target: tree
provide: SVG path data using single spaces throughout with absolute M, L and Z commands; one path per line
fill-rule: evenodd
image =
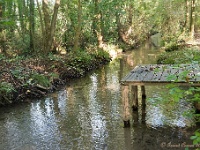
M 1 47 L 1 51 L 0 52 L 5 52 L 5 50 L 3 38 L 3 32 L 2 34 L 3 28 L 2 23 L 0 25 L 0 34 L 1 40 L 0 41 Z M 1 0 L 0 5 L 0 21 L 2 22 L 3 16 L 3 6 L 4 4 Z
M 100 0 L 94 0 L 94 16 L 93 25 L 93 29 L 96 35 L 98 43 L 98 47 L 101 48 L 103 48 L 103 41 L 102 26 L 102 13 L 99 7 Z
M 190 20 L 190 35 L 192 40 L 194 40 L 195 26 L 195 0 L 191 0 L 191 7 Z
M 81 5 L 82 1 L 80 0 L 78 0 L 77 14 L 78 18 L 77 16 L 78 20 L 77 18 L 77 24 L 75 26 L 75 34 L 74 45 L 74 49 L 73 47 L 74 51 L 80 48 L 79 42 L 80 44 L 80 39 L 82 24 L 82 3 Z
M 60 6 L 60 0 L 55 0 L 54 8 L 53 13 L 53 14 L 54 15 L 50 16 L 49 8 L 49 4 L 48 0 L 42 0 L 42 7 L 43 13 L 44 15 L 42 20 L 42 18 L 40 19 L 42 23 L 42 21 L 44 18 L 44 23 L 45 24 L 41 23 L 42 27 L 43 33 L 43 40 L 44 44 L 43 47 L 43 51 L 45 54 L 52 50 L 52 45 L 55 32 L 57 18 L 59 6 Z M 40 15 L 42 16 L 41 13 Z
M 35 18 L 34 20 L 35 14 L 35 9 L 34 11 L 35 7 L 34 4 L 34 0 L 30 0 L 30 5 L 29 3 L 30 10 L 29 25 L 30 23 L 29 27 L 30 25 L 29 29 L 30 27 L 30 48 L 31 52 L 35 52 Z

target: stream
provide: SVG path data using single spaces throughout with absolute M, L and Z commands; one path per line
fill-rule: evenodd
M 189 118 L 183 115 L 184 112 L 193 109 L 192 104 L 181 100 L 174 110 L 170 105 L 164 106 L 162 104 L 154 105 L 157 97 L 164 97 L 169 90 L 163 86 L 147 86 L 146 90 L 147 94 L 147 102 L 145 124 L 141 120 L 141 112 L 139 109 L 139 121 L 136 125 L 131 122 L 131 128 L 123 128 L 123 115 L 121 94 L 119 81 L 137 65 L 142 64 L 156 63 L 156 58 L 161 51 L 151 47 L 147 44 L 140 48 L 129 52 L 123 53 L 107 65 L 100 69 L 89 73 L 83 78 L 72 80 L 58 91 L 49 94 L 46 98 L 34 101 L 30 103 L 18 104 L 12 106 L 0 108 L 0 150 L 144 150 L 185 149 L 185 147 L 195 148 L 190 139 L 197 127 L 193 126 L 194 122 L 192 118 Z

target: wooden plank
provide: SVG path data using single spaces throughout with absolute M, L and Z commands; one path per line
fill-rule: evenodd
M 129 77 L 126 81 L 139 81 L 137 82 L 141 81 L 142 81 L 142 80 L 146 74 L 147 73 L 147 69 L 146 66 L 137 66 L 136 69 L 132 70 Z
M 157 65 L 156 67 L 155 65 L 154 73 L 152 79 L 152 81 L 154 81 L 157 82 L 155 81 L 160 82 L 161 77 L 163 76 L 165 65 Z M 163 78 L 163 80 L 164 80 L 164 79 Z
M 122 79 L 122 81 L 132 81 L 133 78 L 136 78 L 135 74 L 136 75 L 138 74 L 136 73 L 140 70 L 140 66 L 136 66 L 129 74 Z
M 132 83 L 136 85 L 141 83 L 168 83 L 176 81 L 176 82 L 183 83 L 192 82 L 196 83 L 200 82 L 200 66 L 197 64 L 186 64 L 166 65 L 148 64 L 146 65 L 141 65 L 137 66 L 125 77 L 124 77 L 121 81 L 125 83 Z
M 163 66 L 162 69 L 162 74 L 158 80 L 159 82 L 163 82 L 163 81 L 167 82 L 167 78 L 169 77 L 170 73 L 170 66 Z
M 154 65 L 148 65 L 147 68 L 147 72 L 142 81 L 145 82 L 151 82 L 152 80 L 153 74 L 154 76 L 154 71 L 153 71 L 155 67 Z
M 194 63 L 193 68 L 191 72 L 192 79 L 189 80 L 192 82 L 196 82 L 200 81 L 200 68 L 199 64 L 195 64 Z

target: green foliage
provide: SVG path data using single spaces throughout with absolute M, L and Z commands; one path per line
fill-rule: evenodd
M 83 50 L 78 50 L 73 54 L 72 53 L 71 58 L 69 64 L 69 65 L 73 67 L 82 68 L 88 67 L 91 63 L 93 59 L 92 56 L 85 51 Z
M 14 91 L 13 85 L 10 83 L 5 82 L 1 82 L 0 85 L 0 92 L 1 94 L 0 95 L 4 95 L 3 94 L 7 95 Z
M 172 45 L 168 45 L 165 49 L 166 52 L 176 51 L 179 50 L 180 46 L 176 44 L 170 44 Z
M 16 78 L 20 80 L 22 80 L 29 75 L 27 74 L 23 74 L 23 71 L 24 69 L 20 67 L 19 67 L 17 68 L 16 68 L 12 70 L 11 69 L 11 74 Z
M 45 87 L 49 87 L 51 85 L 50 81 L 46 76 L 42 74 L 35 73 L 31 75 L 31 77 L 28 81 L 29 84 L 38 84 Z
M 48 55 L 48 59 L 54 61 L 65 61 L 62 59 L 63 58 L 58 55 L 54 55 L 53 53 L 49 53 Z
M 200 143 L 200 131 L 199 133 L 200 130 L 197 130 L 197 132 L 196 130 L 194 134 L 196 135 L 192 136 L 191 137 L 190 139 L 193 140 L 193 144 L 196 145 Z
M 182 50 L 175 51 L 164 53 L 163 53 L 158 57 L 157 62 L 157 63 L 162 64 L 178 64 L 185 63 L 183 64 L 190 63 L 196 62 L 196 63 L 200 62 L 200 51 L 198 49 L 192 48 L 186 48 Z
M 0 61 L 5 59 L 5 56 L 4 55 L 0 53 Z
M 179 36 L 183 31 L 183 26 L 185 19 L 185 4 L 183 0 L 175 1 L 162 1 L 158 0 L 146 1 L 139 0 L 135 1 L 128 0 L 124 1 L 119 0 L 87 1 L 81 1 L 81 10 L 78 11 L 78 1 L 76 0 L 70 1 L 62 0 L 58 14 L 59 18 L 57 21 L 57 26 L 55 36 L 55 41 L 69 50 L 73 49 L 74 41 L 76 33 L 76 29 L 79 15 L 81 22 L 80 20 L 81 31 L 79 39 L 79 44 L 82 49 L 84 49 L 90 44 L 94 45 L 97 44 L 97 38 L 95 28 L 95 21 L 98 12 L 100 15 L 100 24 L 104 42 L 113 43 L 117 43 L 119 39 L 119 31 L 125 33 L 127 41 L 134 44 L 142 43 L 144 41 L 154 32 L 161 33 L 162 37 L 166 44 L 170 43 L 170 44 L 177 40 Z M 42 29 L 38 9 L 34 9 L 34 12 L 31 12 L 30 5 L 26 4 L 25 0 L 17 1 L 6 0 L 2 2 L 3 8 L 3 15 L 1 19 L 0 29 L 3 29 L 2 33 L 6 33 L 0 41 L 1 46 L 5 43 L 6 49 L 10 51 L 16 55 L 21 54 L 31 55 L 35 52 L 30 51 L 30 22 L 29 18 L 31 13 L 34 13 L 35 22 L 34 23 L 36 30 L 34 30 L 35 41 L 35 48 L 38 53 L 44 45 L 42 38 Z M 53 5 L 50 2 L 49 5 L 50 13 L 53 9 Z M 199 22 L 197 18 L 196 25 L 198 28 Z
M 83 50 L 80 50 L 76 51 L 77 52 L 71 54 L 69 58 L 69 64 L 68 64 L 69 66 L 78 68 L 82 69 L 86 69 L 90 70 L 90 67 L 93 67 L 96 63 L 97 61 L 98 63 L 98 59 L 103 60 L 105 60 L 105 62 L 110 60 L 110 56 L 109 55 L 106 51 L 100 50 L 93 51 L 89 52 Z
M 7 82 L 1 82 L 0 85 L 0 104 L 4 104 L 11 103 L 13 102 L 11 101 L 13 97 L 13 93 L 15 90 L 12 84 Z
M 56 73 L 50 73 L 48 74 L 49 78 L 49 81 L 52 82 L 53 82 L 54 79 L 58 79 L 59 77 L 60 76 Z
M 175 103 L 177 103 L 182 99 L 186 100 L 193 103 L 197 102 L 198 104 L 200 101 L 200 88 L 198 87 L 191 87 L 183 88 L 176 86 L 178 85 L 173 84 L 169 84 L 167 87 L 169 88 L 169 95 L 164 97 L 168 99 L 168 100 L 173 100 L 172 104 L 171 101 L 169 102 L 173 105 L 175 105 Z M 200 120 L 200 114 L 195 114 L 195 110 L 190 110 L 192 111 L 186 111 L 182 114 L 190 118 L 195 118 L 198 123 Z M 200 133 L 198 129 L 194 134 L 196 134 L 189 139 L 193 140 L 193 144 L 195 145 L 200 143 Z M 189 73 L 186 69 L 182 74 L 183 77 L 187 76 L 188 72 Z M 175 81 L 176 83 L 176 80 Z
M 169 95 L 171 98 L 171 100 L 172 98 L 174 102 L 179 102 L 179 100 L 185 97 L 186 97 L 185 92 L 185 90 L 181 89 L 175 85 L 172 84 L 167 86 L 169 89 Z
M 200 100 L 200 88 L 194 87 L 179 87 L 175 84 L 171 84 L 167 86 L 169 89 L 169 94 L 167 95 L 165 94 L 162 99 L 160 98 L 155 98 L 156 102 L 155 104 L 156 104 L 162 101 L 163 105 L 169 105 L 167 104 L 173 105 L 169 107 L 177 106 L 175 105 L 181 101 L 179 100 L 183 100 L 188 101 L 193 103 L 198 102 L 199 104 Z M 184 63 L 182 64 L 189 63 L 194 63 L 198 65 L 198 64 L 200 60 L 199 54 L 200 54 L 199 50 L 194 48 L 187 48 L 187 49 L 170 52 L 162 54 L 160 58 L 159 57 L 158 62 L 163 63 L 170 64 L 174 64 L 173 68 L 179 68 L 179 64 Z M 197 123 L 198 122 L 200 121 L 200 114 L 194 114 L 196 110 L 192 110 L 190 111 L 185 112 L 182 114 L 190 118 L 196 119 Z M 179 73 L 179 77 L 182 81 L 182 79 L 186 79 L 189 72 L 188 70 L 185 70 L 181 73 Z M 190 139 L 194 140 L 194 142 L 195 144 L 200 143 L 199 137 L 197 136 L 199 136 L 198 132 L 195 132 L 195 136 L 194 136 Z M 176 79 L 178 79 L 176 74 L 173 74 L 168 76 L 168 80 L 175 82 L 179 81 Z M 167 100 L 167 101 L 165 100 L 166 98 Z
M 103 50 L 100 49 L 98 50 L 94 53 L 94 56 L 97 58 L 104 58 L 105 60 L 109 60 L 110 58 L 110 57 L 109 53 Z

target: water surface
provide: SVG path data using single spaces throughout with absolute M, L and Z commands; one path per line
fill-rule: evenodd
M 12 106 L 5 108 L 0 108 L 0 149 L 3 150 L 143 150 L 166 149 L 173 149 L 176 145 L 176 149 L 184 149 L 186 143 L 191 145 L 189 138 L 192 134 L 195 128 L 188 128 L 193 124 L 191 120 L 182 115 L 183 110 L 191 110 L 192 106 L 184 101 L 177 105 L 175 109 L 161 104 L 153 105 L 156 97 L 162 97 L 162 92 L 168 93 L 167 88 L 160 86 L 147 86 L 147 102 L 145 123 L 141 123 L 141 111 L 139 111 L 139 122 L 136 124 L 132 123 L 129 129 L 123 127 L 123 115 L 121 94 L 119 80 L 138 64 L 144 64 L 155 63 L 157 55 L 161 52 L 145 45 L 142 48 L 129 52 L 123 54 L 106 66 L 99 70 L 89 73 L 85 77 L 71 81 L 59 91 L 49 94 L 46 98 L 29 103 Z

